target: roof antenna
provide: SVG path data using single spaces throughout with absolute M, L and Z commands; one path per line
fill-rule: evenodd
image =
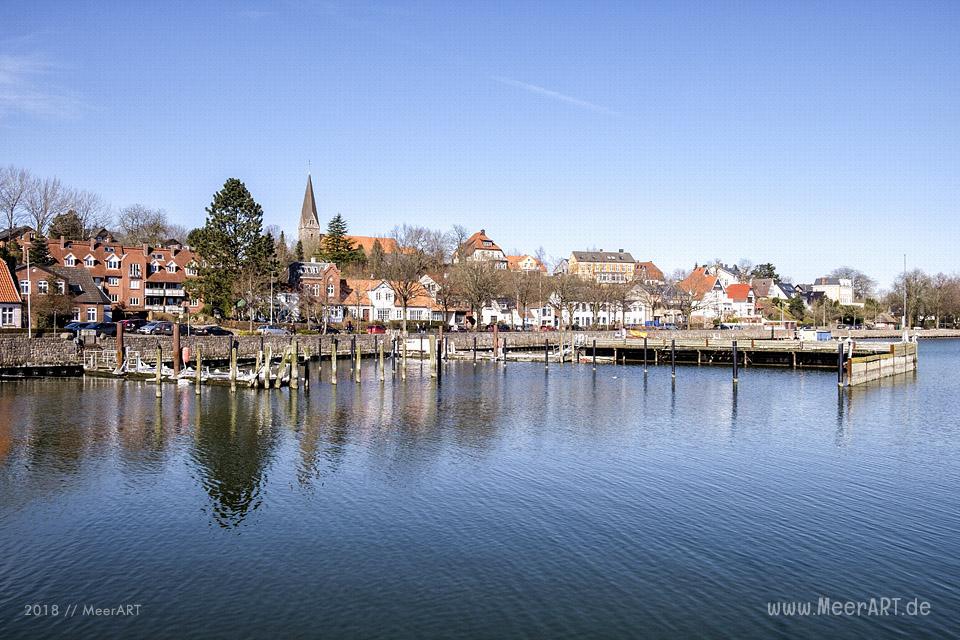
M 308 158 L 308 176 L 312 175 L 311 174 L 311 162 Z

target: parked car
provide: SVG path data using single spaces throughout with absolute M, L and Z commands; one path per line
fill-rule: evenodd
M 543 325 L 538 329 L 542 332 L 554 332 L 558 329 L 552 325 Z
M 503 323 L 496 324 L 496 326 L 499 332 L 507 332 L 511 331 L 511 326 Z M 488 332 L 492 332 L 495 325 L 492 323 L 487 326 L 485 330 Z
M 97 336 L 105 336 L 112 337 L 116 336 L 117 331 L 117 327 L 116 323 L 110 322 L 102 322 L 98 323 L 88 323 L 88 326 L 83 327 L 86 330 L 94 330 Z
M 340 329 L 331 326 L 327 326 L 325 332 L 325 334 L 330 335 L 335 335 L 340 334 Z
M 225 336 L 234 335 L 233 332 L 217 325 L 212 325 L 205 327 L 194 327 L 195 335 Z
M 131 318 L 118 321 L 117 324 L 123 326 L 124 331 L 131 332 L 136 331 L 140 328 L 149 323 L 147 320 L 140 318 Z
M 88 322 L 74 321 L 64 326 L 64 331 L 74 334 L 84 329 L 88 328 L 92 325 L 96 325 L 96 322 Z
M 386 334 L 386 327 L 381 324 L 372 324 L 367 326 L 367 334 Z
M 160 323 L 155 321 L 151 321 L 138 328 L 136 331 L 138 334 L 151 335 Z
M 284 327 L 276 325 L 262 325 L 256 328 L 256 333 L 263 335 L 291 335 L 290 331 Z

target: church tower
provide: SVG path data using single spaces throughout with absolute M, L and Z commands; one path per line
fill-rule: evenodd
M 318 217 L 311 177 L 309 173 L 298 228 L 298 236 L 303 248 L 304 256 L 310 257 L 319 249 L 322 232 Z

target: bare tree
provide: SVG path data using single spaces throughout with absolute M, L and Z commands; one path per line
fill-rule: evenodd
M 162 209 L 152 209 L 141 204 L 135 204 L 120 209 L 117 221 L 122 242 L 129 245 L 150 244 L 158 244 L 164 241 L 168 225 L 166 214 Z
M 451 275 L 456 285 L 462 293 L 463 298 L 473 312 L 475 321 L 474 330 L 478 330 L 480 323 L 480 313 L 485 306 L 500 293 L 501 284 L 500 275 L 494 265 L 488 261 L 460 261 L 454 268 Z
M 837 278 L 846 278 L 852 281 L 855 299 L 860 300 L 864 300 L 872 295 L 876 286 L 876 282 L 871 278 L 862 272 L 852 267 L 844 266 L 833 270 L 830 274 L 830 277 Z
M 451 254 L 450 259 L 451 263 L 460 261 L 463 257 L 464 246 L 470 235 L 464 226 L 458 224 L 453 226 L 450 232 L 448 232 L 448 242 L 451 249 Z
M 395 250 L 384 255 L 382 270 L 385 277 L 393 290 L 396 301 L 400 303 L 402 310 L 402 330 L 405 335 L 407 331 L 407 310 L 412 299 L 426 293 L 419 280 L 428 263 L 427 251 L 431 235 L 429 230 L 419 227 L 404 225 L 400 227 L 395 227 L 390 236 L 396 245 Z
M 629 281 L 621 283 L 615 283 L 609 286 L 609 302 L 611 310 L 614 315 L 614 321 L 616 321 L 616 313 L 620 312 L 620 322 L 626 326 L 626 314 L 630 307 L 635 303 L 643 300 L 645 285 L 642 285 L 635 279 Z
M 521 317 L 521 326 L 525 326 L 527 311 L 531 303 L 535 301 L 540 294 L 541 289 L 539 281 L 541 276 L 540 271 L 506 271 L 500 270 L 502 274 L 502 289 L 513 298 Z
M 86 237 L 90 237 L 102 228 L 108 228 L 112 223 L 112 214 L 110 208 L 97 193 L 86 190 L 71 190 L 69 198 L 71 207 L 76 213 L 79 219 Z
M 49 224 L 53 217 L 67 211 L 70 207 L 70 191 L 64 187 L 57 177 L 42 179 L 37 178 L 32 180 L 24 200 L 24 207 L 32 226 L 39 235 L 44 235 Z
M 15 227 L 25 212 L 25 203 L 27 195 L 33 182 L 30 172 L 24 169 L 11 165 L 0 169 L 0 207 L 6 219 L 8 229 Z

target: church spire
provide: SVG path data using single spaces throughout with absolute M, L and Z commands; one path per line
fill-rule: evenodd
M 308 178 L 301 212 L 301 216 L 299 226 L 300 229 L 319 229 L 320 227 L 315 200 L 311 176 L 308 172 Z

